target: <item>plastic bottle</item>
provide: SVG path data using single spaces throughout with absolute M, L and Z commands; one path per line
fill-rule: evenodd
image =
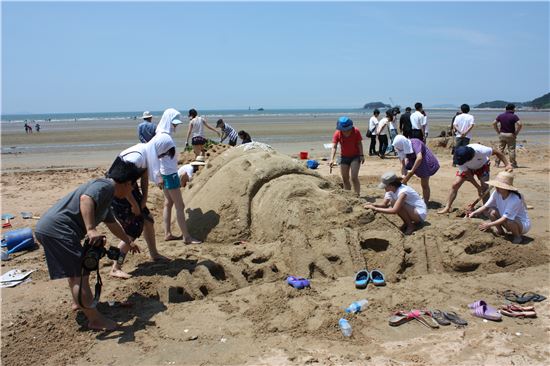
M 346 337 L 350 337 L 352 334 L 352 328 L 348 321 L 346 319 L 342 318 L 339 321 L 339 326 L 341 330 L 343 335 Z
M 364 299 L 356 301 L 349 305 L 349 307 L 345 309 L 346 313 L 355 313 L 359 312 L 363 310 L 367 307 L 368 303 L 368 301 L 367 299 Z

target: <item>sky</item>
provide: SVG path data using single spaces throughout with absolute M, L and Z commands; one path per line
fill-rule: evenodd
M 286 108 L 359 108 L 369 101 L 410 105 L 420 100 L 426 106 L 472 104 L 494 100 L 529 101 L 550 91 L 549 62 L 549 2 L 290 2 L 162 2 L 3 2 L 1 20 L 1 103 L 2 114 L 162 110 L 168 107 L 207 109 Z

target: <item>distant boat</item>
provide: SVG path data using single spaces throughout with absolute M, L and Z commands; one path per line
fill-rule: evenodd
M 258 108 L 257 111 L 264 111 L 264 108 Z

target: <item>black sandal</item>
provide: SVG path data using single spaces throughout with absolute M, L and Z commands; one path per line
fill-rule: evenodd
M 443 314 L 446 319 L 455 324 L 460 326 L 464 326 L 468 325 L 468 322 L 457 315 L 456 312 L 444 312 Z

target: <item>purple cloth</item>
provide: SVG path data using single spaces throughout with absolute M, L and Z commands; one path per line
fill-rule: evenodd
M 416 155 L 421 152 L 423 157 L 422 161 L 420 165 L 416 170 L 414 174 L 418 177 L 421 178 L 433 176 L 438 170 L 440 167 L 439 163 L 437 159 L 421 140 L 414 138 L 410 139 L 412 146 L 414 152 L 406 155 L 406 163 L 405 167 L 407 170 L 411 170 L 416 160 Z
M 497 122 L 500 122 L 500 129 L 501 133 L 515 133 L 515 123 L 519 121 L 519 117 L 512 111 L 506 111 L 506 112 L 499 115 L 496 119 Z

